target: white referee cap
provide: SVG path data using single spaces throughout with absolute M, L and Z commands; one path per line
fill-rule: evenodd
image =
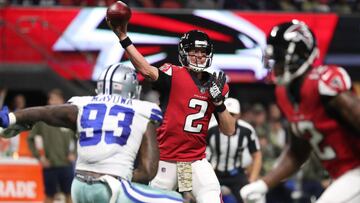
M 226 101 L 225 99 L 224 103 L 226 107 L 229 112 L 235 114 L 239 114 L 240 112 L 240 104 L 238 100 L 234 98 L 228 97 L 230 98 L 226 98 Z

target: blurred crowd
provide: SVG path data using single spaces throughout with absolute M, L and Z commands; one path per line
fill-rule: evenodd
M 229 9 L 250 10 L 265 11 L 263 10 L 278 11 L 305 12 L 335 12 L 345 14 L 355 13 L 360 11 L 360 0 L 277 0 L 259 0 L 255 1 L 247 0 L 132 0 L 134 1 L 124 0 L 127 3 L 132 7 L 147 8 L 158 8 L 177 9 L 181 8 L 196 9 Z M 34 5 L 47 6 L 90 6 L 88 7 L 97 6 L 108 6 L 117 0 L 0 0 L 0 5 L 17 5 L 30 6 Z

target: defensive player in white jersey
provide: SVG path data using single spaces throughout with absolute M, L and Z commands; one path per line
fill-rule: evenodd
M 76 163 L 76 173 L 72 185 L 72 200 L 77 203 L 94 202 L 98 203 L 107 202 L 148 202 L 161 203 L 182 202 L 181 195 L 175 192 L 160 190 L 132 182 L 147 183 L 156 175 L 158 166 L 159 156 L 158 144 L 156 140 L 156 125 L 162 121 L 162 114 L 160 108 L 154 103 L 138 100 L 139 88 L 136 73 L 132 69 L 120 64 L 113 64 L 102 73 L 97 83 L 97 96 L 72 97 L 67 104 L 61 105 L 29 108 L 9 114 L 5 108 L 0 113 L 0 126 L 11 129 L 15 125 L 29 125 L 38 121 L 43 121 L 51 125 L 67 127 L 78 132 L 78 159 Z M 134 163 L 138 154 L 138 166 L 134 170 Z

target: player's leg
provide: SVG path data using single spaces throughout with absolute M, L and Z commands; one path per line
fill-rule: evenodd
M 43 168 L 43 178 L 45 190 L 45 203 L 52 203 L 54 200 L 55 195 L 57 191 L 57 183 L 56 170 L 55 172 L 54 168 L 51 167 L 49 168 Z
M 76 178 L 74 178 L 71 188 L 71 196 L 74 203 L 86 203 L 90 202 L 103 203 L 107 203 L 110 201 L 111 195 L 111 191 L 107 184 L 102 182 L 93 183 L 91 184 L 80 181 Z
M 150 186 L 161 189 L 169 190 L 173 190 L 177 189 L 177 180 L 176 167 L 176 163 L 174 162 L 159 161 L 159 164 L 157 173 L 154 179 L 150 182 Z
M 153 187 L 137 183 L 132 183 L 128 181 L 122 180 L 121 181 L 121 189 L 117 202 L 120 203 L 136 202 L 157 203 L 182 203 L 183 201 L 182 197 L 180 193 L 174 191 L 158 189 Z
M 247 178 L 245 174 L 240 174 L 233 178 L 238 181 L 238 182 L 231 184 L 230 187 L 232 193 L 235 197 L 237 199 L 238 203 L 243 203 L 243 201 L 240 194 L 240 189 L 245 185 L 248 183 Z M 243 175 L 245 176 L 242 176 Z
M 316 203 L 359 203 L 360 201 L 360 167 L 357 168 L 349 171 L 334 181 L 324 192 Z
M 226 203 L 239 203 L 231 191 L 229 187 L 222 185 L 220 181 L 221 186 L 221 190 L 223 201 Z
M 71 184 L 74 177 L 74 171 L 72 166 L 70 165 L 71 166 L 58 167 L 58 177 L 59 185 L 61 190 L 64 194 L 65 195 L 66 203 L 71 203 Z
M 192 163 L 192 170 L 193 176 L 192 174 L 193 182 L 193 191 L 192 191 L 196 199 L 197 203 L 221 203 L 222 201 L 220 185 L 215 173 L 211 165 L 206 159 L 201 159 L 203 160 L 196 161 Z
M 247 177 L 242 168 L 237 168 L 239 169 L 234 169 L 231 173 L 227 172 L 216 172 L 220 185 L 225 186 L 227 186 L 236 199 L 238 203 L 242 203 L 243 201 L 240 195 L 240 189 L 245 185 L 249 183 Z

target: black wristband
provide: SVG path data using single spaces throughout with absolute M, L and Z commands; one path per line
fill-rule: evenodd
M 133 44 L 129 37 L 127 36 L 125 39 L 121 40 L 120 41 L 121 46 L 125 49 L 129 46 Z
M 224 112 L 226 109 L 226 107 L 222 101 L 222 104 L 218 106 L 215 106 L 215 111 L 219 113 Z

